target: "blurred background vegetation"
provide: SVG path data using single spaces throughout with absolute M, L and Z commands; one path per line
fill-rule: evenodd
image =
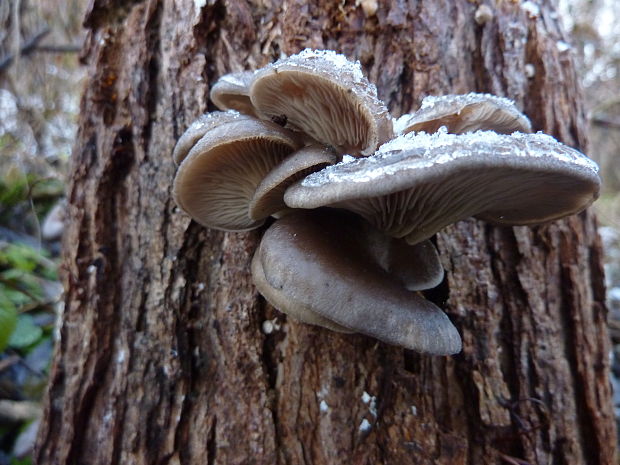
M 79 54 L 84 35 L 81 24 L 87 0 L 0 0 L 0 465 L 30 464 L 30 458 L 41 410 L 40 402 L 44 390 L 55 337 L 55 326 L 62 312 L 62 287 L 58 279 L 60 250 L 71 150 L 75 136 L 80 97 L 86 72 L 80 65 Z M 617 418 L 620 414 L 620 74 L 620 3 L 616 0 L 558 0 L 563 21 L 571 36 L 571 52 L 575 55 L 583 84 L 589 118 L 590 145 L 589 154 L 599 162 L 604 180 L 604 193 L 596 205 L 606 252 L 606 266 L 610 313 L 610 325 L 614 346 L 614 383 Z M 537 2 L 521 0 L 522 7 L 530 12 Z
M 71 150 L 76 131 L 77 118 L 85 71 L 79 64 L 79 53 L 83 39 L 81 20 L 86 4 L 85 0 L 0 0 L 0 464 L 28 464 L 41 412 L 40 402 L 45 388 L 54 339 L 55 326 L 62 309 L 62 288 L 58 277 L 60 242 L 63 227 L 64 201 Z

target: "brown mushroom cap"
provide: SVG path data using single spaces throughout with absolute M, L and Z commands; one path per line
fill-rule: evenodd
M 176 204 L 198 222 L 207 227 L 229 231 L 242 231 L 258 227 L 263 222 L 250 219 L 248 215 L 248 206 L 259 183 L 273 168 L 291 153 L 299 148 L 299 142 L 294 134 L 272 123 L 248 118 L 223 124 L 208 132 L 196 143 L 179 167 L 174 181 L 173 192 Z
M 343 222 L 339 212 L 317 210 L 310 212 L 295 212 L 275 222 L 264 234 L 257 256 L 261 262 L 264 279 L 271 288 L 278 290 L 287 308 L 300 308 L 319 315 L 344 327 L 371 336 L 388 343 L 414 350 L 434 354 L 451 354 L 460 351 L 461 342 L 457 331 L 448 318 L 439 308 L 416 293 L 406 289 L 399 280 L 382 269 L 368 249 L 364 234 L 360 234 L 359 222 L 347 220 Z
M 178 165 L 183 161 L 196 142 L 201 138 L 209 131 L 220 125 L 237 120 L 244 120 L 250 118 L 235 111 L 217 112 L 216 112 L 206 113 L 201 116 L 190 125 L 178 140 L 173 151 L 173 160 Z
M 338 152 L 358 156 L 371 155 L 380 144 L 392 137 L 392 122 L 386 107 L 377 97 L 376 89 L 363 75 L 359 62 L 354 63 L 332 51 L 315 51 L 307 49 L 300 53 L 279 61 L 256 72 L 249 92 L 252 103 L 261 115 L 295 130 L 304 132 L 319 142 L 334 147 Z
M 402 136 L 385 145 L 373 156 L 327 167 L 292 185 L 285 194 L 285 203 L 293 208 L 339 207 L 354 211 L 391 236 L 404 238 L 411 244 L 428 238 L 447 225 L 471 216 L 501 224 L 528 225 L 550 221 L 579 212 L 591 204 L 598 196 L 600 185 L 597 165 L 583 154 L 558 142 L 552 137 L 542 134 L 522 134 L 502 135 L 492 132 L 479 132 L 460 135 L 448 134 L 444 130 L 435 134 L 417 133 Z
M 249 97 L 249 88 L 255 71 L 244 71 L 224 75 L 219 78 L 210 91 L 210 97 L 213 102 L 219 109 L 224 110 L 232 109 L 251 116 L 256 116 L 255 110 Z
M 285 159 L 266 176 L 259 185 L 249 206 L 249 217 L 254 220 L 259 220 L 287 209 L 283 199 L 285 190 L 294 182 L 337 161 L 337 157 L 328 147 L 320 146 L 307 146 L 295 152 Z
M 303 323 L 319 326 L 338 332 L 345 333 L 350 333 L 354 332 L 314 312 L 310 307 L 294 303 L 288 298 L 284 292 L 271 286 L 265 278 L 258 250 L 253 257 L 251 268 L 253 280 L 256 287 L 260 293 L 269 303 L 282 312 Z
M 419 110 L 411 114 L 404 115 L 394 121 L 394 134 L 399 135 L 422 131 L 430 133 L 435 132 L 442 126 L 446 127 L 448 132 L 459 134 L 481 130 L 492 130 L 499 133 L 508 134 L 515 132 L 531 132 L 531 124 L 528 118 L 516 108 L 515 103 L 508 99 L 488 94 L 471 93 L 463 95 L 429 96 L 424 99 Z

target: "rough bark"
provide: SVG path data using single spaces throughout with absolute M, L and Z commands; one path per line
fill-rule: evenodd
M 443 285 L 428 296 L 444 308 L 462 333 L 464 352 L 454 357 L 425 357 L 357 335 L 341 335 L 286 320 L 261 300 L 250 282 L 250 260 L 261 233 L 227 234 L 199 227 L 176 208 L 169 193 L 175 168 L 170 155 L 176 139 L 190 122 L 208 108 L 209 83 L 225 72 L 254 68 L 306 47 L 335 49 L 359 60 L 395 116 L 415 108 L 424 95 L 481 91 L 507 96 L 524 108 L 537 130 L 544 130 L 571 145 L 584 148 L 584 116 L 573 63 L 551 1 L 542 1 L 539 15 L 526 12 L 517 0 L 490 2 L 495 17 L 481 26 L 475 23 L 476 2 L 464 0 L 380 0 L 376 14 L 368 17 L 355 1 L 188 0 L 136 1 L 92 0 L 85 23 L 89 31 L 84 56 L 92 74 L 84 94 L 70 193 L 70 223 L 65 244 L 66 303 L 36 455 L 38 464 L 248 464 L 495 464 L 500 463 L 613 464 L 615 432 L 610 396 L 607 328 L 600 244 L 590 212 L 539 228 L 496 228 L 474 220 L 464 221 L 438 234 L 437 241 L 448 276 Z M 268 335 L 261 330 L 263 321 L 276 318 L 276 330 Z M 526 63 L 534 66 L 534 76 L 526 77 Z

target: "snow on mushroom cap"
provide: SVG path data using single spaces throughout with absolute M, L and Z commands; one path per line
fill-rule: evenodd
M 212 88 L 210 92 L 210 98 L 217 107 L 223 110 L 229 109 L 233 109 L 252 116 L 256 116 L 253 106 L 249 97 L 249 88 L 255 71 L 242 71 L 221 76 Z
M 220 125 L 237 120 L 247 119 L 249 117 L 233 110 L 227 111 L 217 111 L 204 114 L 195 120 L 186 130 L 178 140 L 173 151 L 173 159 L 178 166 L 181 163 L 198 140 L 204 136 L 208 131 Z
M 406 238 L 408 243 L 416 243 L 431 236 L 446 225 L 471 216 L 502 224 L 535 224 L 553 220 L 582 210 L 597 198 L 600 185 L 597 165 L 581 153 L 557 142 L 554 138 L 543 134 L 522 134 L 502 135 L 492 132 L 478 132 L 461 135 L 449 134 L 444 129 L 432 135 L 421 133 L 402 136 L 382 146 L 374 156 L 328 167 L 311 175 L 288 189 L 285 195 L 285 203 L 292 208 L 340 207 L 355 211 L 389 235 Z
M 319 51 L 307 49 L 300 53 L 279 61 L 256 72 L 250 91 L 250 98 L 260 114 L 293 129 L 304 132 L 320 143 L 330 145 L 340 152 L 359 156 L 372 154 L 378 145 L 392 137 L 392 123 L 385 104 L 378 99 L 376 88 L 364 76 L 359 62 L 351 62 L 345 57 L 332 51 Z
M 412 114 L 406 114 L 397 119 L 393 120 L 394 133 L 400 135 L 414 131 L 432 132 L 445 125 L 449 132 L 461 133 L 479 130 L 491 130 L 502 133 L 507 134 L 517 131 L 524 132 L 531 132 L 531 124 L 528 118 L 516 108 L 514 102 L 508 99 L 488 94 L 471 93 L 462 95 L 427 96 L 422 102 L 420 109 Z
M 534 134 L 513 133 L 512 135 L 501 135 L 489 130 L 459 135 L 447 133 L 446 128 L 441 128 L 438 132 L 431 134 L 423 132 L 402 135 L 382 145 L 373 156 L 360 159 L 348 160 L 325 168 L 306 177 L 300 184 L 305 187 L 320 187 L 330 184 L 371 182 L 381 177 L 395 173 L 403 169 L 420 169 L 449 163 L 459 159 L 471 157 L 476 148 L 486 148 L 485 152 L 493 152 L 493 157 L 512 156 L 533 159 L 537 158 L 550 161 L 554 160 L 558 163 L 565 163 L 578 169 L 598 173 L 598 166 L 595 162 L 576 150 L 559 143 L 556 139 L 541 132 Z M 445 153 L 437 154 L 437 148 L 456 145 L 473 148 L 468 150 L 444 151 Z M 495 151 L 494 144 L 514 146 L 510 151 L 503 154 Z M 385 191 L 390 191 L 393 186 L 385 185 Z

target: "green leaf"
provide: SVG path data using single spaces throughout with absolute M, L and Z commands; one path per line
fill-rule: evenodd
M 17 324 L 17 312 L 13 304 L 5 298 L 0 298 L 0 352 L 5 349 Z
M 17 323 L 9 341 L 9 345 L 14 348 L 19 349 L 25 348 L 33 344 L 39 340 L 43 333 L 42 329 L 34 323 L 31 315 L 27 314 L 20 314 L 17 320 Z

